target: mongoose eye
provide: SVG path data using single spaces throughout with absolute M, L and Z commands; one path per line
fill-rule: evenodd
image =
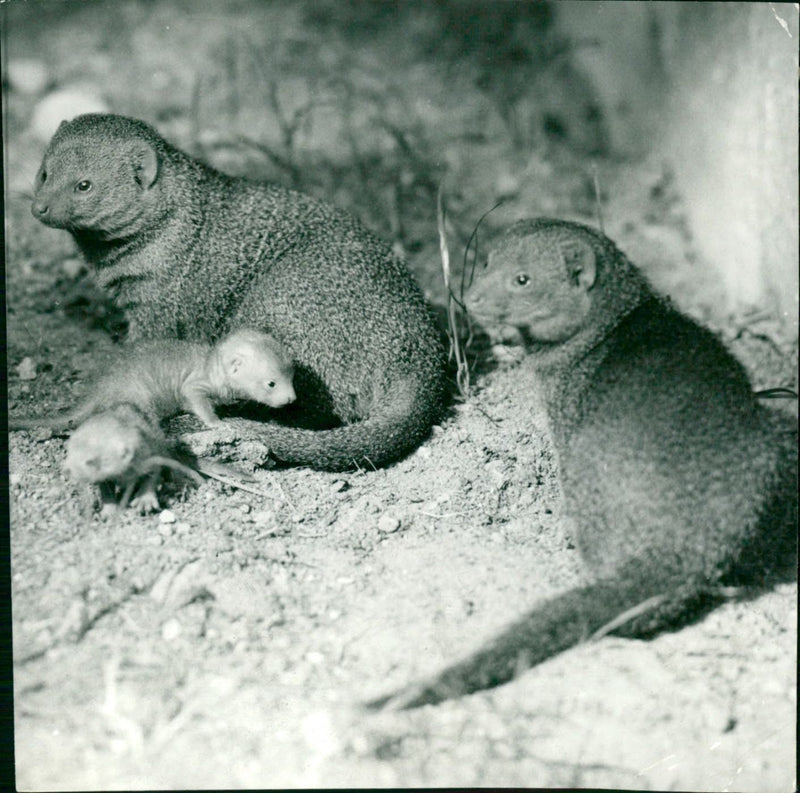
M 269 381 L 267 384 L 268 388 L 273 389 L 276 385 L 275 381 Z
M 529 284 L 531 278 L 527 274 L 523 273 L 519 273 L 515 279 L 516 284 L 521 286 L 525 286 Z
M 82 180 L 77 183 L 75 188 L 77 192 L 87 192 L 92 189 L 92 185 L 91 181 L 87 180 Z
M 47 174 L 46 170 L 41 170 L 39 178 L 41 183 L 45 182 L 47 178 Z

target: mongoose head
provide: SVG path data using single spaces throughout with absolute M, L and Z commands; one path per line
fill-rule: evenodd
M 166 203 L 162 195 L 159 146 L 164 144 L 156 133 L 144 123 L 124 117 L 104 114 L 87 114 L 62 123 L 50 142 L 34 182 L 33 215 L 46 225 L 75 232 L 89 232 L 102 239 L 113 239 L 127 236 L 152 224 L 165 209 Z
M 488 327 L 511 326 L 525 329 L 533 341 L 561 343 L 572 337 L 590 321 L 589 315 L 601 286 L 603 267 L 620 254 L 604 236 L 580 224 L 542 218 L 517 222 L 508 229 L 488 255 L 488 261 L 483 269 L 476 271 L 474 281 L 465 297 L 467 309 L 477 320 Z
M 136 474 L 136 461 L 149 451 L 146 439 L 140 428 L 111 412 L 103 412 L 90 417 L 75 430 L 67 441 L 64 469 L 70 477 L 79 482 L 99 482 L 124 479 L 131 474 Z
M 284 406 L 294 401 L 296 397 L 293 385 L 294 367 L 283 347 L 271 336 L 255 331 L 244 329 L 231 334 L 219 343 L 219 353 L 227 386 L 240 396 L 251 399 L 275 408 Z

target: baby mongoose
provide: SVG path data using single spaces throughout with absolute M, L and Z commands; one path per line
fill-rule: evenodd
M 90 416 L 75 430 L 67 441 L 64 469 L 71 478 L 79 482 L 99 484 L 105 514 L 116 507 L 116 488 L 121 490 L 120 508 L 125 509 L 129 504 L 145 512 L 158 509 L 159 505 L 156 489 L 161 472 L 165 467 L 179 471 L 197 483 L 203 482 L 199 474 L 177 460 L 155 417 L 146 413 L 135 404 L 119 403 L 110 405 Z M 136 496 L 131 497 L 138 484 L 139 490 Z
M 768 581 L 767 575 L 796 558 L 797 504 L 797 424 L 759 405 L 744 370 L 713 334 L 673 308 L 667 300 L 654 294 L 643 277 L 607 237 L 584 226 L 554 219 L 523 220 L 510 227 L 488 256 L 488 266 L 478 274 L 466 297 L 467 308 L 485 327 L 507 325 L 519 328 L 530 343 L 526 362 L 536 373 L 558 459 L 566 512 L 575 521 L 575 541 L 590 575 L 589 583 L 544 602 L 478 652 L 432 679 L 371 703 L 372 707 L 415 707 L 506 683 L 520 672 L 597 633 L 645 636 L 700 612 L 719 596 L 720 584 Z
M 170 338 L 209 343 L 238 327 L 254 328 L 278 336 L 295 363 L 299 405 L 319 419 L 317 431 L 236 419 L 238 436 L 260 439 L 280 461 L 334 470 L 385 464 L 415 448 L 441 414 L 445 362 L 438 335 L 418 285 L 391 249 L 345 212 L 283 187 L 227 176 L 177 150 L 143 121 L 115 115 L 88 114 L 63 123 L 51 141 L 36 178 L 32 213 L 44 224 L 69 231 L 103 287 L 127 315 L 129 339 Z
M 157 340 L 131 345 L 96 384 L 90 397 L 83 406 L 58 416 L 45 418 L 12 418 L 9 423 L 10 429 L 29 429 L 35 427 L 62 427 L 79 423 L 93 414 L 119 402 L 136 404 L 146 415 L 161 420 L 183 410 L 191 411 L 209 427 L 220 423 L 212 406 L 248 398 L 276 408 L 294 401 L 293 366 L 282 346 L 269 335 L 248 329 L 242 329 L 229 334 L 214 345 L 175 340 Z

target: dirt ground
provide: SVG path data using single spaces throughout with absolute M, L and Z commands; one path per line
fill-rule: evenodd
M 61 472 L 65 437 L 46 431 L 10 435 L 11 558 L 17 787 L 24 790 L 380 786 L 512 786 L 761 791 L 795 789 L 796 584 L 727 603 L 696 624 L 644 643 L 610 637 L 570 650 L 493 691 L 410 712 L 364 715 L 357 704 L 451 664 L 542 599 L 582 580 L 529 370 L 510 348 L 481 353 L 469 400 L 454 402 L 446 419 L 416 452 L 385 470 L 332 474 L 303 469 L 258 470 L 253 494 L 210 480 L 198 488 L 164 487 L 162 513 L 99 519 L 93 494 L 72 484 Z M 9 411 L 37 415 L 73 405 L 114 349 L 115 317 L 98 298 L 67 234 L 45 228 L 30 216 L 30 186 L 46 141 L 37 136 L 46 98 L 68 87 L 102 99 L 113 111 L 146 118 L 179 145 L 230 171 L 279 180 L 348 207 L 403 252 L 434 306 L 444 306 L 435 217 L 435 188 L 443 180 L 454 260 L 479 217 L 502 197 L 506 203 L 487 218 L 484 237 L 517 217 L 546 214 L 595 222 L 594 169 L 602 186 L 606 231 L 682 308 L 717 329 L 748 367 L 755 386 L 796 385 L 797 348 L 767 311 L 724 312 L 713 273 L 694 253 L 668 167 L 655 156 L 636 163 L 605 156 L 597 119 L 575 106 L 592 102 L 578 76 L 546 54 L 554 47 L 540 14 L 489 3 L 456 25 L 459 4 L 411 4 L 389 16 L 378 3 L 124 2 L 4 5 L 8 366 Z M 529 58 L 485 59 L 501 29 L 526 40 Z

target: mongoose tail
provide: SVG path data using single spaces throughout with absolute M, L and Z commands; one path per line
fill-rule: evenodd
M 382 399 L 376 399 L 374 409 L 368 417 L 344 426 L 326 430 L 308 430 L 239 419 L 225 421 L 239 438 L 261 441 L 269 447 L 270 454 L 282 463 L 294 465 L 308 465 L 320 470 L 339 471 L 378 467 L 397 460 L 417 446 L 429 434 L 431 424 L 438 419 L 437 405 L 431 406 L 428 412 L 421 411 L 417 391 L 423 387 L 410 378 L 397 385 Z
M 97 407 L 97 403 L 93 401 L 77 409 L 66 411 L 55 416 L 43 417 L 19 417 L 9 416 L 9 430 L 14 431 L 18 430 L 45 429 L 62 430 L 74 425 L 80 424 L 94 413 Z
M 642 566 L 632 562 L 619 576 L 570 590 L 547 601 L 514 623 L 479 651 L 439 673 L 433 679 L 410 685 L 397 692 L 368 702 L 367 709 L 409 709 L 441 702 L 505 684 L 526 670 L 565 650 L 590 639 L 599 632 L 611 632 L 610 627 L 619 617 L 625 624 L 614 627 L 613 633 L 628 633 L 635 624 L 638 634 L 657 629 L 656 623 L 667 623 L 694 605 L 697 610 L 704 596 L 699 582 L 683 581 L 678 590 L 670 581 L 658 581 L 653 575 L 641 575 Z

